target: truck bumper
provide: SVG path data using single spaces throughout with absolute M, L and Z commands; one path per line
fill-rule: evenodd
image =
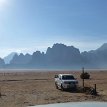
M 78 86 L 75 84 L 62 84 L 63 88 L 66 89 L 76 88 Z

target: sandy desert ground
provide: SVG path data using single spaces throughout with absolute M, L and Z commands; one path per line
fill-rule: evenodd
M 94 86 L 94 84 L 97 84 L 97 90 L 99 95 L 97 96 L 93 96 L 88 94 L 82 93 L 70 92 L 58 90 L 55 88 L 54 81 L 54 76 L 55 74 L 64 73 L 70 73 L 74 75 L 79 81 L 79 86 L 82 86 L 82 81 L 80 78 L 81 71 L 41 71 L 38 72 L 34 70 L 28 70 L 25 72 L 26 70 L 19 70 L 21 72 L 18 72 L 18 70 L 0 70 L 0 91 L 1 95 L 0 100 L 0 107 L 24 107 L 41 104 L 54 103 L 68 102 L 83 101 L 107 101 L 107 71 L 98 70 L 93 72 L 93 70 L 89 71 L 91 77 L 89 80 L 85 80 L 85 86 Z

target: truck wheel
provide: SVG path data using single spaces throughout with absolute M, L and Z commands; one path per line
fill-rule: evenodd
M 64 89 L 61 83 L 61 90 L 64 91 Z
M 57 83 L 55 83 L 56 89 L 58 89 Z
M 77 90 L 77 86 L 75 86 L 74 89 L 75 92 Z

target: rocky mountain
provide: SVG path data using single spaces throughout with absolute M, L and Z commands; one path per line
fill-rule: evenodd
M 75 68 L 77 69 L 82 67 L 89 68 L 107 68 L 107 43 L 103 44 L 102 46 L 95 50 L 87 51 L 89 52 L 85 51 L 81 53 L 80 53 L 79 49 L 78 49 L 73 46 L 67 46 L 63 44 L 57 44 L 59 43 L 55 44 L 51 47 L 48 47 L 46 53 L 38 51 L 34 52 L 32 55 L 28 54 L 24 55 L 22 53 L 19 55 L 15 54 L 13 58 L 10 62 L 10 65 L 13 66 L 24 67 L 22 66 L 29 68 L 29 67 L 32 68 L 69 68 L 73 69 Z
M 8 56 L 7 56 L 3 58 L 5 63 L 5 64 L 9 64 L 10 62 L 13 58 L 15 54 L 18 54 L 15 52 L 10 53 Z
M 3 59 L 1 57 L 0 60 L 0 68 L 3 68 L 5 65 L 5 63 Z
M 23 55 L 25 54 L 21 53 L 18 55 L 19 54 L 15 54 L 13 58 L 10 62 L 11 65 L 19 65 L 28 64 L 30 61 L 32 57 L 30 54 Z
M 104 44 L 100 47 L 98 49 L 87 52 L 85 52 L 81 53 L 82 57 L 84 58 L 84 62 L 87 63 L 84 65 L 88 66 L 100 68 L 107 68 L 107 43 Z
M 77 66 L 80 62 L 81 64 L 81 55 L 79 49 L 76 48 L 72 46 L 67 46 L 63 44 L 54 44 L 52 48 L 49 47 L 46 52 L 46 56 L 45 54 L 46 58 L 46 60 L 48 64 L 54 65 L 58 66 L 56 65 L 63 65 L 61 66 L 69 65 L 69 66 L 77 64 Z

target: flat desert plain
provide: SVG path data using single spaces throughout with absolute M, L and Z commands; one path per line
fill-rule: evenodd
M 55 88 L 54 81 L 54 76 L 55 74 L 64 73 L 70 73 L 74 75 L 77 79 L 79 82 L 79 86 L 82 86 L 82 80 L 80 79 L 80 75 L 82 71 L 47 71 L 27 70 L 27 73 L 26 70 L 0 70 L 0 107 L 24 107 L 42 104 L 57 103 L 65 102 L 69 102 L 94 101 L 107 101 L 107 71 L 99 70 L 94 71 L 92 70 L 88 71 L 91 76 L 92 77 L 88 80 L 85 80 L 85 86 L 89 86 L 94 87 L 94 84 L 98 84 L 97 85 L 98 96 L 95 96 L 79 92 L 70 92 L 58 90 Z

